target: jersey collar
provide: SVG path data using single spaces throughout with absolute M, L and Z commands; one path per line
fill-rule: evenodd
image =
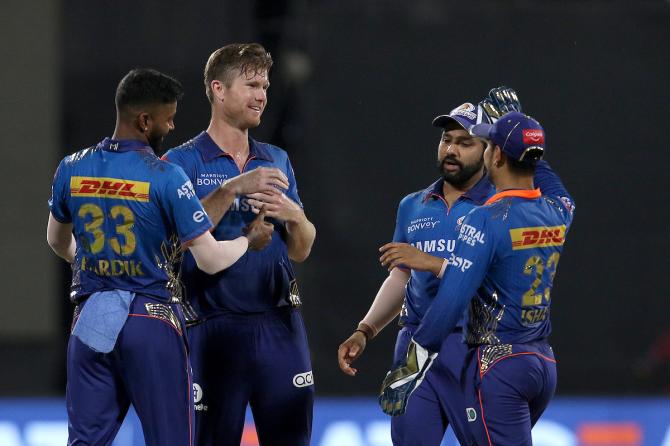
M 464 198 L 472 201 L 476 204 L 481 206 L 491 194 L 493 187 L 488 175 L 484 175 L 476 184 L 462 195 L 459 199 Z M 432 197 L 439 198 L 443 198 L 443 189 L 442 189 L 444 180 L 440 178 L 424 190 L 424 202 Z
M 526 189 L 522 190 L 512 189 L 514 190 L 507 190 L 497 193 L 487 200 L 485 204 L 487 205 L 507 197 L 515 197 L 529 199 L 535 199 L 541 197 L 541 191 L 538 187 L 538 189 L 530 190 Z
M 202 155 L 204 160 L 208 162 L 222 156 L 231 157 L 231 155 L 223 150 L 222 151 L 205 130 L 198 135 L 194 139 L 197 148 Z M 253 158 L 266 160 L 272 162 L 273 158 L 263 146 L 262 144 L 249 137 L 249 149 L 250 147 L 249 159 Z
M 153 149 L 144 142 L 142 141 L 130 139 L 126 140 L 114 140 L 108 137 L 102 141 L 98 144 L 98 148 L 106 151 L 115 152 L 142 151 L 140 152 L 154 153 Z

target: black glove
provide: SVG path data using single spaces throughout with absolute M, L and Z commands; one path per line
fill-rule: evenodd
M 484 111 L 489 118 L 491 123 L 495 123 L 502 115 L 512 111 L 522 112 L 522 107 L 517 94 L 514 89 L 504 86 L 500 86 L 490 90 L 488 96 L 478 104 Z
M 406 358 L 404 362 L 394 369 L 388 372 L 382 384 L 380 395 L 378 401 L 384 413 L 393 416 L 402 415 L 405 411 L 409 397 L 414 390 L 420 385 L 438 353 L 432 353 L 412 340 L 409 346 Z

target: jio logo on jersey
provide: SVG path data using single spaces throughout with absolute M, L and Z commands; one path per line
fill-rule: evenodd
M 313 375 L 311 369 L 310 371 L 298 374 L 293 377 L 293 385 L 298 388 L 305 387 L 313 385 Z

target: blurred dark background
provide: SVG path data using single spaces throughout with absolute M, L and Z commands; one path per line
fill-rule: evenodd
M 148 1 L 7 1 L 2 19 L 0 87 L 3 159 L 2 255 L 3 294 L 0 315 L 0 396 L 58 395 L 64 393 L 65 342 L 72 309 L 67 300 L 68 270 L 44 243 L 50 180 L 60 158 L 112 134 L 115 117 L 113 94 L 120 78 L 133 67 L 153 67 L 179 78 L 187 93 L 178 110 L 175 130 L 165 143 L 170 148 L 206 129 L 210 115 L 201 75 L 211 51 L 230 42 L 258 41 L 274 55 L 269 104 L 255 137 L 286 148 L 291 158 L 307 214 L 318 229 L 312 256 L 298 268 L 318 394 L 323 395 L 374 395 L 391 359 L 396 327 L 390 326 L 367 347 L 355 379 L 342 375 L 336 364 L 336 349 L 364 315 L 386 273 L 378 264 L 378 247 L 392 237 L 397 204 L 404 195 L 424 187 L 436 179 L 435 158 L 440 131 L 430 125 L 433 117 L 467 101 L 478 102 L 493 86 L 508 85 L 519 91 L 525 110 L 543 123 L 548 135 L 548 158 L 575 198 L 578 210 L 552 294 L 553 345 L 559 360 L 559 394 L 670 394 L 670 308 L 665 277 L 670 242 L 665 179 L 670 161 L 666 120 L 669 113 L 670 2 L 663 0 L 618 1 L 492 0 L 416 0 L 408 2 L 386 0 Z

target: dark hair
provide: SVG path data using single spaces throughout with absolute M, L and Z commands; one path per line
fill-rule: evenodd
M 115 99 L 116 106 L 119 111 L 126 110 L 133 107 L 160 104 L 167 104 L 176 102 L 183 97 L 183 88 L 180 82 L 173 78 L 153 69 L 133 69 L 121 80 L 117 88 Z
M 271 55 L 267 52 L 263 46 L 257 43 L 233 43 L 218 49 L 211 54 L 206 64 L 204 72 L 204 82 L 206 90 L 206 94 L 210 102 L 214 101 L 211 89 L 211 82 L 215 80 L 223 81 L 226 86 L 231 86 L 234 75 L 240 74 L 253 76 L 257 74 L 269 71 L 273 63 Z
M 508 155 L 507 156 L 507 160 L 509 164 L 510 171 L 516 174 L 521 175 L 534 175 L 538 158 L 521 161 L 515 159 Z

